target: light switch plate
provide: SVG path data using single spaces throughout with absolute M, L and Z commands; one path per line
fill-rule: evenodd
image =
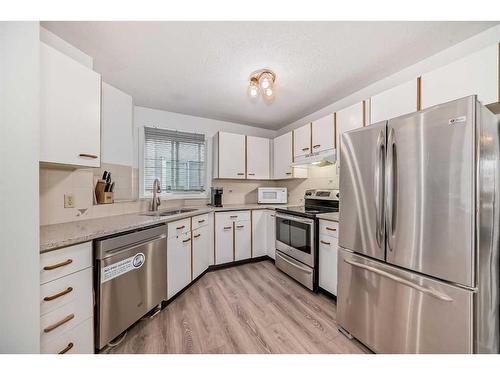
M 64 197 L 64 208 L 73 208 L 75 207 L 75 203 L 74 196 L 73 194 L 65 194 Z

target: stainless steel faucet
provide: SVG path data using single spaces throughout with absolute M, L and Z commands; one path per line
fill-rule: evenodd
M 161 193 L 161 189 L 160 182 L 158 178 L 156 178 L 153 183 L 153 195 L 151 203 L 151 211 L 158 211 L 158 207 L 162 204 L 161 203 L 160 197 L 157 196 L 157 194 Z

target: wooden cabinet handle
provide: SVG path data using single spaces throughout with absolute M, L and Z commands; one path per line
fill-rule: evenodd
M 309 147 L 304 147 L 306 148 L 302 148 L 302 151 L 306 151 L 309 150 Z
M 198 220 L 198 223 L 202 223 L 205 222 L 205 219 L 201 219 L 203 220 Z
M 242 176 L 246 174 L 243 173 L 237 173 L 238 176 Z
M 318 144 L 316 145 L 314 145 L 313 148 L 318 148 L 322 145 Z
M 330 245 L 332 243 L 328 242 L 325 241 L 321 240 L 320 240 L 321 243 L 326 245 Z
M 236 228 L 244 228 L 244 225 L 237 225 Z
M 197 238 L 201 236 L 201 234 L 198 234 L 193 236 L 195 238 Z
M 326 227 L 327 230 L 332 231 L 336 231 L 337 229 L 336 228 Z
M 178 230 L 184 229 L 185 227 L 185 225 L 182 225 L 182 226 L 175 228 Z
M 190 241 L 192 239 L 189 238 L 184 240 L 181 242 L 185 243 Z
M 73 291 L 73 289 L 72 287 L 68 287 L 68 288 L 58 293 L 51 296 L 48 296 L 44 297 L 44 301 L 51 301 L 63 296 Z
M 72 263 L 74 261 L 71 259 L 67 259 L 67 260 L 60 263 L 59 263 L 52 265 L 46 266 L 42 269 L 47 271 L 49 270 L 52 270 L 68 265 Z
M 98 157 L 97 155 L 93 154 L 84 153 L 80 153 L 79 155 L 80 157 L 84 157 L 88 158 L 97 159 Z
M 222 229 L 227 230 L 232 229 L 232 227 L 225 227 Z
M 71 341 L 64 349 L 57 353 L 60 354 L 64 354 L 66 353 L 74 347 L 74 345 Z
M 76 316 L 73 314 L 71 314 L 66 317 L 58 322 L 45 328 L 43 332 L 48 333 L 52 331 L 62 325 L 73 319 Z

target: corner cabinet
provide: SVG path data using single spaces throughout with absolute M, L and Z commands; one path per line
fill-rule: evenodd
M 48 45 L 41 43 L 40 52 L 40 156 L 41 162 L 90 167 L 100 167 L 101 108 L 101 79 L 100 75 Z
M 500 92 L 499 88 L 500 82 L 499 76 L 500 72 L 499 57 L 499 44 L 495 44 L 491 46 L 471 54 L 461 59 L 422 75 L 422 109 L 471 95 L 477 95 L 479 101 L 484 105 L 495 103 L 500 101 Z
M 296 168 L 292 167 L 293 159 L 293 139 L 292 132 L 286 133 L 273 139 L 273 179 L 280 180 L 294 178 L 307 178 L 308 174 L 306 168 Z

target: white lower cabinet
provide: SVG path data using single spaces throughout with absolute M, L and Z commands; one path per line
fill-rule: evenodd
M 233 221 L 220 217 L 220 214 L 215 213 L 215 264 L 222 264 L 234 261 L 233 244 Z
M 237 221 L 233 223 L 234 227 L 234 260 L 237 261 L 251 258 L 251 230 L 250 221 Z
M 267 255 L 273 259 L 275 259 L 275 249 L 276 231 L 276 227 L 275 210 L 266 210 L 265 212 L 266 216 L 267 236 L 266 240 L 267 244 L 266 249 L 267 247 Z
M 267 249 L 268 243 L 267 241 L 268 233 L 267 210 L 252 210 L 252 258 L 261 257 L 267 255 Z
M 191 282 L 191 232 L 187 231 L 168 239 L 167 248 L 167 298 L 170 299 Z M 176 225 L 175 222 L 167 225 Z
M 192 233 L 192 279 L 194 280 L 204 272 L 209 266 L 209 238 L 209 225 L 205 225 L 196 229 Z
M 319 245 L 319 286 L 334 295 L 337 295 L 337 264 L 338 242 L 337 233 L 338 223 L 320 220 Z
M 40 259 L 41 268 L 40 273 L 40 347 L 41 353 L 73 353 L 90 354 L 94 353 L 93 316 L 94 305 L 93 301 L 92 256 L 92 243 L 88 242 L 59 249 L 41 254 Z

